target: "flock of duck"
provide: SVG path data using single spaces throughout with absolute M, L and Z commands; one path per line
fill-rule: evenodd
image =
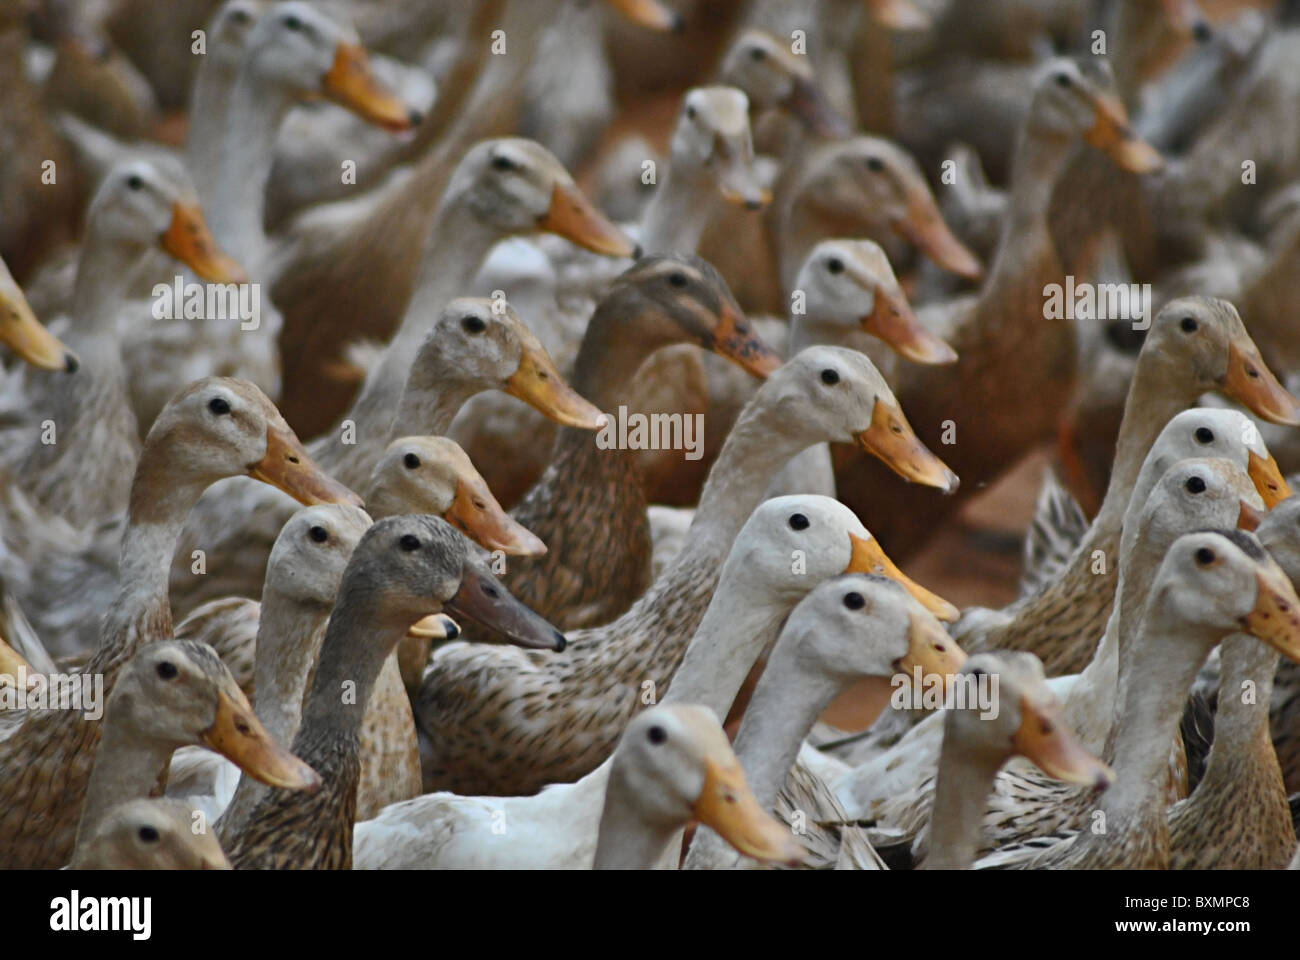
M 1257 868 L 1300 867 L 1289 797 L 1300 780 L 1300 506 L 1283 474 L 1300 463 L 1300 403 L 1283 383 L 1300 372 L 1300 337 L 1290 319 L 1300 257 L 1300 3 L 1263 0 L 675 0 L 403 2 L 0 0 L 0 343 L 0 865 L 11 868 Z M 1026 538 L 1020 597 L 1002 608 L 956 607 L 900 570 L 979 493 L 1044 448 L 1053 452 Z M 865 680 L 897 698 L 866 731 L 837 730 L 821 720 L 833 701 Z M 1134 290 L 1121 315 L 1050 310 L 1052 287 Z M 677 446 L 607 442 L 615 410 L 677 424 Z

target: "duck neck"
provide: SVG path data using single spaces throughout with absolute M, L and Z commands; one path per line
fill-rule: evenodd
M 227 134 L 227 121 L 229 116 L 231 95 L 239 74 L 238 61 L 215 55 L 207 55 L 202 58 L 196 74 L 189 112 L 191 121 L 185 146 L 185 166 L 191 175 L 205 207 L 216 198 L 204 192 L 214 186 L 219 174 L 223 140 Z
M 685 172 L 674 162 L 665 173 L 645 212 L 642 242 L 643 251 L 648 254 L 673 252 L 689 254 L 697 251 L 703 234 L 716 210 L 716 186 L 703 174 Z
M 277 743 L 293 743 L 300 725 L 307 681 L 322 645 L 325 625 L 329 617 L 329 609 L 312 604 L 301 604 L 268 589 L 263 596 L 257 635 L 255 667 L 256 713 L 259 720 Z
M 1274 677 L 1280 657 L 1275 650 L 1251 635 L 1236 634 L 1224 639 L 1220 645 L 1222 671 L 1214 727 L 1214 739 L 1209 753 L 1203 786 L 1211 783 L 1223 786 L 1247 786 L 1240 782 L 1243 761 L 1259 770 L 1271 770 L 1276 781 L 1281 782 L 1280 769 L 1270 734 L 1269 713 Z
M 83 348 L 99 341 L 111 341 L 102 344 L 106 352 L 117 352 L 116 322 L 119 308 L 129 297 L 139 264 L 147 247 L 103 237 L 92 223 L 78 263 L 72 302 L 74 326 L 71 333 L 72 345 Z M 91 358 L 97 365 L 101 358 L 96 356 Z
M 85 804 L 77 834 L 78 845 L 93 835 L 111 809 L 121 803 L 148 796 L 165 771 L 177 744 L 161 742 L 128 725 L 119 711 L 128 711 L 132 705 L 128 703 L 118 703 L 115 711 L 113 703 L 102 727 L 102 735 L 86 790 Z
M 593 870 L 641 870 L 670 866 L 670 848 L 680 833 L 680 825 L 648 820 L 637 812 L 634 801 L 635 791 L 625 780 L 615 764 L 607 780 L 605 801 L 600 821 Z
M 606 297 L 598 304 L 589 321 L 574 362 L 571 386 L 601 410 L 609 412 L 628 396 L 630 382 L 646 359 L 657 350 L 674 342 L 686 342 L 685 334 L 675 340 L 648 337 L 644 324 L 639 323 L 635 314 L 636 307 L 629 305 L 616 293 Z
M 969 744 L 960 743 L 956 731 L 955 714 L 945 720 L 945 732 L 938 765 L 930 825 L 929 851 L 923 865 L 924 869 L 969 869 L 977 856 L 981 826 L 988 797 L 993 788 L 996 775 L 1005 757 L 994 753 L 972 750 Z

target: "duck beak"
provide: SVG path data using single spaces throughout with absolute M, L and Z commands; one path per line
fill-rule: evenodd
M 241 690 L 235 689 L 219 693 L 217 713 L 213 725 L 202 735 L 205 744 L 228 759 L 257 780 L 274 787 L 315 792 L 321 785 L 320 777 L 312 768 L 276 742 L 260 723 Z
M 712 756 L 705 761 L 705 785 L 693 808 L 694 819 L 711 828 L 743 855 L 762 861 L 798 864 L 806 854 L 805 848 L 796 840 L 788 827 L 763 810 L 747 784 L 741 765 L 733 755 L 725 760 Z
M 1048 775 L 1065 782 L 1104 789 L 1114 781 L 1114 775 L 1110 768 L 1086 749 L 1062 719 L 1058 707 L 1035 704 L 1026 697 L 1021 697 L 1022 722 L 1011 742 L 1015 752 L 1029 759 Z
M 1244 631 L 1267 643 L 1289 659 L 1300 662 L 1300 602 L 1290 581 L 1276 563 L 1269 563 L 1256 573 L 1257 595 L 1253 611 L 1241 619 Z
M 977 257 L 952 233 L 927 190 L 921 187 L 914 187 L 911 192 L 905 217 L 895 223 L 895 229 L 932 259 L 937 265 L 958 276 L 977 281 L 983 278 L 983 269 Z
M 849 125 L 830 103 L 819 85 L 811 78 L 795 77 L 791 92 L 784 102 L 785 108 L 801 122 L 810 132 L 819 137 L 834 139 L 847 137 L 851 131 Z
M 1239 513 L 1236 525 L 1237 528 L 1248 532 L 1256 530 L 1263 518 L 1263 514 L 1242 498 L 1240 502 Z
M 363 505 L 362 499 L 348 488 L 331 477 L 313 462 L 297 437 L 287 426 L 273 424 L 268 426 L 266 452 L 263 458 L 248 469 L 252 478 L 276 487 L 304 505 L 333 504 Z
M 1272 423 L 1287 426 L 1300 426 L 1300 402 L 1283 387 L 1262 359 L 1254 342 L 1247 339 L 1245 343 L 1232 343 L 1229 348 L 1228 368 L 1222 387 L 1224 393 L 1245 406 L 1258 416 Z
M 1088 143 L 1104 152 L 1123 170 L 1138 174 L 1153 173 L 1163 168 L 1164 160 L 1156 149 L 1138 137 L 1130 127 L 1125 109 L 1119 100 L 1109 95 L 1096 97 L 1094 108 L 1094 124 L 1084 136 Z
M 953 605 L 906 576 L 885 553 L 877 540 L 872 536 L 862 538 L 850 532 L 851 553 L 849 564 L 842 573 L 880 574 L 896 581 L 938 619 L 954 623 L 959 617 L 959 610 Z
M 958 359 L 957 353 L 946 343 L 920 323 L 901 291 L 877 288 L 875 292 L 875 306 L 873 312 L 862 320 L 862 326 L 865 331 L 879 338 L 907 360 L 923 365 L 939 365 L 953 363 Z
M 896 31 L 914 31 L 928 29 L 932 22 L 926 13 L 909 0 L 867 0 L 867 5 L 874 19 L 883 26 Z
M 0 639 L 0 686 L 7 685 L 16 685 L 20 670 L 25 670 L 27 675 L 31 675 L 33 671 L 29 663 L 15 650 L 4 641 Z
M 565 426 L 589 430 L 599 429 L 604 421 L 600 410 L 577 393 L 560 374 L 549 355 L 539 346 L 524 345 L 518 368 L 505 384 L 505 392 L 527 403 L 552 420 Z
M 248 276 L 241 266 L 220 248 L 210 233 L 198 206 L 173 203 L 171 223 L 160 239 L 160 247 L 170 255 L 189 266 L 203 280 L 213 283 L 248 283 Z
M 0 342 L 7 346 L 24 361 L 33 366 L 44 370 L 74 372 L 79 368 L 79 361 L 75 354 L 64 345 L 39 322 L 23 294 L 16 286 L 7 289 L 0 286 Z
M 728 203 L 755 211 L 763 209 L 772 201 L 771 191 L 760 181 L 751 156 L 719 138 L 715 147 L 715 156 L 719 159 L 721 166 L 718 182 L 722 196 Z
M 547 211 L 538 222 L 539 229 L 554 233 L 587 250 L 610 257 L 633 257 L 637 249 L 622 231 L 606 218 L 573 183 L 557 181 L 554 185 L 550 204 Z
M 782 358 L 760 338 L 736 305 L 724 303 L 719 316 L 717 325 L 712 335 L 704 337 L 703 346 L 722 357 L 726 358 L 757 378 L 764 379 L 783 364 Z
M 499 633 L 508 643 L 525 648 L 563 651 L 567 642 L 563 634 L 539 615 L 510 594 L 491 572 L 480 558 L 470 555 L 464 562 L 461 582 L 457 593 L 443 604 L 444 610 L 460 621 L 467 620 Z
M 321 89 L 328 99 L 348 109 L 370 123 L 395 132 L 403 131 L 412 128 L 412 112 L 406 104 L 375 77 L 369 66 L 367 52 L 360 44 L 338 44 L 333 64 L 321 80 Z
M 607 0 L 610 6 L 632 21 L 646 28 L 663 32 L 680 32 L 684 27 L 684 21 L 681 14 L 672 10 L 657 0 Z
M 1203 22 L 1204 17 L 1196 0 L 1160 0 L 1165 16 L 1172 28 L 1184 33 L 1189 33 L 1197 23 Z
M 1272 454 L 1262 457 L 1250 450 L 1248 456 L 1248 474 L 1264 503 L 1265 507 L 1270 510 L 1282 501 L 1291 496 L 1291 491 Z
M 489 550 L 499 550 L 509 555 L 522 556 L 541 556 L 547 552 L 546 544 L 507 514 L 492 494 L 485 481 L 479 476 L 470 477 L 460 476 L 452 504 L 443 517 L 468 537 Z
M 917 438 L 900 409 L 877 397 L 874 407 L 871 427 L 855 435 L 858 445 L 881 460 L 905 480 L 937 488 L 947 494 L 956 491 L 960 479 Z
M 896 673 L 904 675 L 910 680 L 918 674 L 923 678 L 939 677 L 942 681 L 944 693 L 948 692 L 966 659 L 966 654 L 951 638 L 940 624 L 932 617 L 916 613 L 909 616 L 908 652 L 893 663 Z
M 423 618 L 408 629 L 408 636 L 418 639 L 433 641 L 448 641 L 457 639 L 461 633 L 460 627 L 451 617 L 444 614 L 434 614 Z

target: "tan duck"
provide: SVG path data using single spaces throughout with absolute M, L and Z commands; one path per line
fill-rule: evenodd
M 686 652 L 673 657 L 680 667 L 666 676 L 659 660 L 628 678 L 637 702 L 625 706 L 625 718 L 637 710 L 643 698 L 660 703 L 699 703 L 721 716 L 728 709 L 761 651 L 776 638 L 781 624 L 795 604 L 822 580 L 845 572 L 886 570 L 931 609 L 942 609 L 942 601 L 898 573 L 875 540 L 845 507 L 827 497 L 803 496 L 766 500 L 741 524 L 726 562 L 713 561 L 708 569 L 722 568 L 704 601 L 707 611 L 682 628 L 695 631 Z M 575 783 L 558 783 L 534 795 L 509 797 L 430 794 L 386 808 L 376 819 L 356 825 L 356 867 L 361 868 L 583 868 L 592 862 L 611 763 L 608 759 Z M 592 684 L 592 705 L 607 703 L 611 678 L 607 669 L 600 695 Z M 508 833 L 493 833 L 491 823 L 504 815 Z M 611 717 L 615 745 L 626 724 Z M 682 610 L 671 610 L 678 624 L 687 622 Z M 806 567 L 790 563 L 795 555 L 806 557 Z M 548 725 L 540 736 L 551 737 L 558 728 Z M 571 727 L 565 733 L 573 737 L 581 728 Z
M 986 611 L 974 611 L 953 632 L 969 649 L 1022 649 L 1038 655 L 1049 675 L 1079 672 L 1089 660 L 1106 625 L 1118 575 L 1114 562 L 1097 569 L 1095 550 L 1110 558 L 1117 556 L 1121 525 L 1140 469 L 1155 440 L 1175 414 L 1189 406 L 1204 392 L 1219 389 L 1263 418 L 1282 423 L 1300 422 L 1297 402 L 1280 385 L 1268 369 L 1231 303 L 1195 297 L 1173 301 L 1160 311 L 1147 334 L 1129 391 L 1109 483 L 1101 508 L 1064 572 L 1041 592 L 991 618 Z M 1274 462 L 1255 456 L 1251 475 L 1259 478 L 1268 507 L 1289 495 Z
M 799 860 L 804 849 L 792 833 L 763 809 L 747 785 L 745 774 L 715 714 L 706 707 L 677 704 L 649 708 L 632 720 L 613 755 L 592 869 L 652 869 L 673 857 L 672 846 L 689 820 L 697 820 L 713 829 L 743 855 L 765 861 L 786 862 Z
M 922 865 L 926 869 L 969 869 L 975 860 L 986 801 L 998 770 L 1013 756 L 1025 757 L 1047 775 L 1066 782 L 1104 789 L 1113 779 L 1113 773 L 1080 743 L 1062 719 L 1059 703 L 1045 682 L 1041 665 L 1032 654 L 1012 653 L 998 655 L 986 653 L 970 657 L 961 673 L 976 684 L 986 677 L 995 698 L 992 712 L 975 698 L 946 711 L 943 749 L 939 761 L 928 856 Z M 973 684 L 966 689 L 979 691 Z
M 77 835 L 79 846 L 99 833 L 111 811 L 122 803 L 147 797 L 165 775 L 173 752 L 186 745 L 204 743 L 267 784 L 287 789 L 314 791 L 321 783 L 315 771 L 287 751 L 263 727 L 230 674 L 211 648 L 193 642 L 167 641 L 148 645 L 121 670 L 104 710 L 103 731 L 85 794 Z
M 470 555 L 464 538 L 441 519 L 416 515 L 378 520 L 361 539 L 346 567 L 293 748 L 322 775 L 323 789 L 302 804 L 290 792 L 273 792 L 252 807 L 242 830 L 224 841 L 236 868 L 351 868 L 359 771 L 359 735 L 365 709 L 386 660 L 414 622 L 443 611 L 498 631 L 512 641 L 535 648 L 562 646 L 563 635 L 504 591 L 482 561 Z M 355 703 L 339 696 L 341 690 L 355 693 Z
M 1136 640 L 1124 654 L 1117 696 L 1116 725 L 1111 737 L 1115 782 L 1095 806 L 1107 826 L 1104 832 L 1085 830 L 1031 858 L 1026 865 L 1031 868 L 1164 868 L 1170 865 L 1170 836 L 1161 781 L 1167 758 L 1167 744 L 1176 733 L 1185 698 L 1197 671 L 1216 643 L 1240 629 L 1292 659 L 1300 658 L 1300 601 L 1285 574 L 1265 552 L 1253 535 L 1238 531 L 1190 533 L 1179 538 L 1169 550 L 1154 581 Z
M 1245 635 L 1232 635 L 1220 644 L 1221 671 L 1213 740 L 1204 775 L 1192 795 L 1168 810 L 1172 869 L 1280 869 L 1288 863 L 1297 845 L 1288 799 L 1288 794 L 1270 734 L 1269 709 L 1279 654 Z M 1300 577 L 1300 540 L 1295 529 L 1300 521 L 1300 500 L 1291 497 L 1264 516 L 1255 534 L 1294 585 Z
M 409 361 L 411 371 L 390 410 L 386 402 L 378 410 L 359 401 L 339 425 L 337 432 L 319 438 L 308 447 L 312 455 L 333 474 L 361 489 L 392 440 L 407 435 L 443 435 L 466 399 L 484 390 L 501 390 L 534 406 L 565 424 L 596 429 L 601 411 L 581 398 L 561 377 L 543 347 L 510 307 L 490 300 L 462 298 L 444 305 Z M 258 596 L 271 546 L 294 507 L 289 500 L 253 485 L 236 481 L 210 492 L 201 502 L 187 525 L 183 551 L 172 573 L 173 604 L 179 613 L 190 612 L 202 601 L 233 596 Z M 188 561 L 194 549 L 203 549 L 209 573 L 197 577 Z M 231 515 L 249 518 L 233 524 Z
M 86 870 L 227 870 L 231 867 L 212 829 L 195 830 L 194 811 L 187 805 L 176 800 L 151 798 L 128 801 L 108 810 L 97 829 L 78 844 L 70 869 Z
M 460 792 L 521 794 L 582 776 L 607 757 L 628 716 L 636 709 L 643 682 L 672 675 L 716 585 L 719 564 L 776 470 L 794 453 L 819 440 L 860 443 L 888 461 L 904 477 L 947 490 L 956 480 L 934 455 L 917 443 L 886 385 L 866 356 L 838 348 L 813 346 L 772 373 L 747 406 L 711 472 L 685 544 L 673 564 L 627 613 L 609 625 L 574 633 L 565 655 L 542 659 L 493 648 L 446 644 L 434 653 L 416 706 L 427 784 Z
M 887 680 L 901 674 L 909 683 L 915 669 L 925 676 L 951 677 L 960 667 L 966 655 L 949 639 L 938 620 L 897 582 L 886 577 L 854 574 L 827 579 L 810 592 L 792 611 L 769 657 L 736 735 L 735 746 L 762 810 L 774 810 L 808 732 L 834 698 L 864 676 Z M 698 831 L 683 866 L 695 869 L 726 869 L 751 865 L 722 847 L 714 833 Z M 822 821 L 838 816 L 843 825 L 848 821 L 828 791 L 832 809 L 810 808 L 788 801 L 785 807 L 801 810 L 808 833 L 817 832 Z M 869 868 L 882 869 L 884 865 L 873 855 L 867 862 Z M 839 858 L 822 856 L 833 865 Z
M 177 396 L 149 432 L 135 473 L 127 528 L 122 539 L 118 597 L 104 616 L 100 644 L 83 671 L 87 676 L 103 675 L 105 689 L 111 689 L 124 664 L 143 647 L 172 636 L 166 577 L 186 514 L 209 484 L 229 475 L 252 475 L 308 502 L 355 502 L 355 495 L 320 472 L 267 398 L 250 383 L 215 378 L 195 384 Z M 69 710 L 29 710 L 0 743 L 0 764 L 23 773 L 0 784 L 0 830 L 8 839 L 0 853 L 2 865 L 32 867 L 60 865 L 70 858 L 92 761 L 103 727 Z

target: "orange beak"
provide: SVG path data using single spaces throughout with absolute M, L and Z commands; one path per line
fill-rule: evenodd
M 787 827 L 763 810 L 747 784 L 742 767 L 733 754 L 729 758 L 711 757 L 705 760 L 705 785 L 693 808 L 694 818 L 711 828 L 743 855 L 767 862 L 799 863 L 807 853 Z
M 538 222 L 539 228 L 556 234 L 583 248 L 599 254 L 615 257 L 632 257 L 637 249 L 621 230 L 612 223 L 571 183 L 557 181 L 554 186 L 550 205 L 547 212 Z
M 472 477 L 460 476 L 452 505 L 444 515 L 445 519 L 488 550 L 500 550 L 508 555 L 525 556 L 541 556 L 548 550 L 543 542 L 504 511 L 481 477 L 476 474 Z
M 630 20 L 649 29 L 660 31 L 680 32 L 685 25 L 682 16 L 656 0 L 606 0 L 610 5 Z
M 167 253 L 189 266 L 203 280 L 214 283 L 247 283 L 248 276 L 240 265 L 220 248 L 208 230 L 199 207 L 174 203 L 171 223 L 160 239 L 160 246 Z
M 704 347 L 736 364 L 753 376 L 764 379 L 782 364 L 782 358 L 763 341 L 734 304 L 724 304 L 715 330 L 702 341 Z
M 900 31 L 915 31 L 928 29 L 931 24 L 929 16 L 909 0 L 867 0 L 867 6 L 876 21 L 891 30 Z
M 945 342 L 922 325 L 912 310 L 901 290 L 885 290 L 878 287 L 875 293 L 875 306 L 873 312 L 862 320 L 863 329 L 882 340 L 905 358 L 917 364 L 938 365 L 953 363 L 958 359 L 956 352 Z
M 1094 123 L 1085 136 L 1088 143 L 1106 153 L 1122 170 L 1139 174 L 1153 173 L 1163 168 L 1164 162 L 1158 150 L 1136 136 L 1129 125 L 1127 114 L 1122 104 L 1115 97 L 1101 96 L 1096 99 Z
M 1300 602 L 1290 581 L 1276 563 L 1269 561 L 1257 572 L 1257 596 L 1253 611 L 1241 619 L 1243 630 L 1267 643 L 1289 659 L 1300 662 Z
M 1237 528 L 1247 531 L 1253 531 L 1257 529 L 1264 515 L 1244 499 L 1240 501 L 1238 520 L 1236 524 Z
M 338 44 L 333 64 L 321 81 L 322 91 L 328 99 L 350 110 L 370 123 L 396 132 L 410 129 L 412 125 L 412 111 L 404 102 L 379 82 L 370 69 L 366 50 L 358 44 Z
M 871 426 L 856 436 L 857 443 L 866 451 L 876 456 L 905 480 L 935 487 L 946 493 L 953 493 L 959 485 L 959 478 L 917 438 L 900 409 L 877 397 L 874 407 Z
M 275 787 L 315 792 L 321 785 L 320 777 L 312 768 L 276 742 L 260 723 L 242 692 L 237 688 L 219 694 L 217 714 L 213 724 L 204 735 L 205 744 L 231 761 L 259 781 Z
M 79 368 L 79 359 L 39 322 L 19 287 L 0 282 L 0 341 L 27 363 L 44 370 L 73 372 Z
M 527 403 L 549 418 L 565 426 L 590 430 L 599 429 L 604 421 L 601 411 L 581 396 L 565 381 L 544 349 L 538 344 L 525 344 L 517 370 L 506 382 L 505 391 Z
M 950 230 L 927 190 L 916 188 L 909 199 L 907 212 L 903 219 L 895 223 L 895 229 L 928 255 L 938 265 L 952 273 L 973 280 L 980 280 L 983 276 L 983 269 L 978 259 Z
M 951 638 L 939 623 L 932 618 L 913 613 L 909 618 L 908 652 L 893 663 L 893 670 L 913 681 L 919 669 L 921 678 L 941 677 L 944 694 L 950 693 L 956 677 L 966 659 L 966 654 Z
M 1284 500 L 1291 496 L 1291 491 L 1272 455 L 1263 458 L 1251 450 L 1248 455 L 1248 474 L 1267 509 L 1271 509 Z
M 1095 789 L 1104 789 L 1114 781 L 1114 775 L 1108 766 L 1089 752 L 1061 719 L 1059 707 L 1033 703 L 1026 697 L 1021 697 L 1022 722 L 1012 741 L 1014 751 L 1030 760 L 1050 776 L 1068 783 L 1091 786 Z
M 1270 422 L 1286 426 L 1300 426 L 1300 402 L 1283 387 L 1262 359 L 1255 344 L 1247 338 L 1245 343 L 1230 344 L 1228 368 L 1223 384 L 1223 391 L 1231 398 L 1241 403 L 1257 415 Z
M 938 619 L 949 622 L 955 622 L 961 613 L 955 606 L 922 586 L 905 575 L 885 553 L 874 537 L 862 538 L 850 532 L 851 554 L 850 561 L 843 573 L 880 574 L 896 581 Z M 955 643 L 948 644 L 960 653 Z
M 249 467 L 249 476 L 277 488 L 305 505 L 327 504 L 331 503 L 363 506 L 363 500 L 348 488 L 331 477 L 313 462 L 295 434 L 285 426 L 273 425 L 268 427 L 266 452 L 263 459 Z

